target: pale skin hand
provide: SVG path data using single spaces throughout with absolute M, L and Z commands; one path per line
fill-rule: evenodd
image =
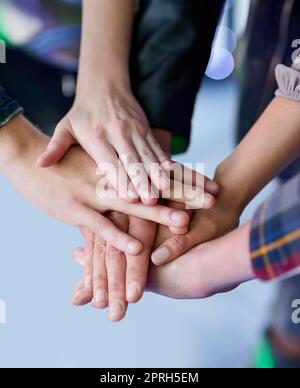
M 251 223 L 249 222 L 244 226 L 220 238 L 198 246 L 179 258 L 164 266 L 159 267 L 155 266 L 151 267 L 150 274 L 149 291 L 173 298 L 180 299 L 197 299 L 206 298 L 221 292 L 227 292 L 235 288 L 242 283 L 249 281 L 255 278 L 251 263 L 249 244 Z M 168 233 L 167 229 L 161 228 L 160 233 Z
M 156 190 L 152 190 L 150 183 L 159 189 L 168 189 L 170 182 L 160 165 L 169 162 L 169 157 L 156 140 L 145 115 L 141 107 L 131 92 L 129 70 L 129 60 L 134 12 L 134 0 L 85 0 L 83 4 L 83 21 L 80 63 L 76 97 L 73 107 L 57 126 L 55 133 L 46 150 L 38 159 L 38 166 L 43 167 L 49 167 L 58 162 L 68 151 L 73 144 L 80 144 L 106 174 L 111 185 L 118 193 L 121 198 L 131 202 L 136 202 L 140 198 L 145 204 L 152 205 L 157 202 Z M 143 184 L 136 182 L 133 166 L 139 163 L 142 165 Z M 120 181 L 116 182 L 114 174 L 109 170 L 102 167 L 109 163 L 119 172 Z M 118 19 L 118 23 L 111 22 Z
M 115 211 L 137 217 L 143 217 L 153 221 L 165 223 L 169 226 L 182 228 L 188 226 L 189 218 L 185 212 L 176 211 L 159 205 L 151 207 L 141 204 L 128 204 L 125 200 L 115 199 L 100 200 L 96 194 L 96 187 L 98 179 L 96 175 L 96 166 L 92 159 L 79 147 L 73 147 L 62 161 L 53 167 L 46 170 L 40 169 L 35 163 L 35 158 L 48 141 L 47 137 L 42 134 L 21 116 L 17 116 L 0 130 L 0 173 L 6 176 L 19 192 L 33 204 L 46 213 L 68 224 L 78 227 L 86 227 L 98 236 L 106 241 L 116 248 L 129 254 L 138 255 L 144 249 L 141 243 L 120 230 L 109 220 L 104 216 L 106 212 Z
M 250 258 L 249 244 L 251 223 L 250 222 L 242 227 L 220 238 L 198 246 L 193 249 L 181 257 L 163 266 L 159 267 L 152 265 L 150 268 L 147 290 L 161 295 L 176 299 L 199 299 L 206 298 L 218 293 L 231 291 L 242 283 L 255 279 L 255 277 Z M 93 297 L 93 292 L 85 289 L 82 281 L 77 285 L 76 290 L 81 296 L 82 304 L 89 303 Z M 88 259 L 83 249 L 74 253 L 75 260 L 83 266 L 87 266 Z M 170 233 L 168 229 L 160 226 L 158 234 L 158 239 L 164 239 Z M 234 251 L 231 246 L 235 247 Z
M 127 310 L 127 303 L 137 303 L 141 298 L 145 288 L 151 252 L 154 246 L 157 227 L 157 224 L 134 217 L 127 217 L 117 213 L 113 215 L 114 221 L 119 228 L 128 232 L 133 237 L 138 239 L 143 243 L 144 249 L 140 255 L 134 257 L 131 255 L 124 255 L 119 251 L 112 248 L 102 240 L 96 237 L 91 233 L 86 230 L 82 231 L 86 242 L 86 249 L 78 248 L 74 251 L 74 257 L 77 262 L 85 267 L 83 280 L 76 287 L 73 303 L 78 306 L 84 305 L 91 302 L 95 308 L 103 309 L 109 306 L 109 319 L 116 322 L 124 318 Z M 158 238 L 169 238 L 171 233 L 169 228 L 165 228 L 163 236 L 160 232 Z M 184 205 L 176 203 L 171 203 L 167 206 L 183 209 Z
M 229 232 L 238 226 L 240 216 L 247 205 L 261 190 L 265 186 L 299 155 L 300 145 L 300 116 L 299 103 L 279 98 L 275 98 L 245 138 L 232 154 L 218 167 L 215 178 L 221 188 L 221 192 L 213 209 L 208 211 L 202 210 L 196 212 L 189 233 L 183 236 L 173 236 L 165 241 L 152 255 L 152 262 L 157 265 L 162 265 L 182 255 L 197 245 L 221 236 Z
M 118 223 L 122 230 L 127 230 L 130 235 L 138 239 L 143 243 L 144 249 L 139 256 L 124 255 L 116 250 L 112 250 L 107 244 L 86 230 L 82 230 L 86 243 L 86 249 L 79 248 L 74 251 L 74 256 L 77 261 L 85 267 L 83 281 L 77 285 L 75 295 L 72 302 L 76 305 L 84 305 L 91 302 L 94 307 L 101 309 L 109 307 L 109 319 L 116 322 L 124 318 L 127 307 L 127 303 L 137 303 L 141 298 L 145 288 L 147 277 L 151 252 L 155 241 L 157 224 L 137 218 L 133 217 L 126 218 L 124 215 L 114 214 L 114 222 Z M 154 130 L 155 135 L 166 152 L 170 153 L 171 137 L 170 133 L 160 130 Z M 205 177 L 198 181 L 203 184 L 206 191 L 212 190 L 213 194 L 218 193 L 219 189 L 214 182 Z M 186 233 L 188 228 L 170 228 L 173 233 Z M 184 209 L 184 205 L 177 203 L 169 203 L 168 205 L 175 209 Z M 191 181 L 185 183 L 193 185 L 197 174 L 192 174 Z M 191 211 L 186 212 L 191 216 Z
M 127 255 L 107 244 L 102 240 L 92 235 L 88 230 L 82 231 L 87 242 L 85 250 L 81 249 L 74 250 L 74 257 L 80 264 L 84 266 L 84 276 L 83 281 L 76 286 L 73 302 L 75 305 L 80 306 L 92 302 L 93 307 L 100 309 L 104 309 L 108 306 L 108 314 L 110 321 L 117 322 L 125 317 L 128 303 L 135 303 L 139 301 L 143 294 L 146 283 L 152 245 L 154 243 L 157 225 L 148 221 L 133 217 L 128 217 L 119 213 L 114 213 L 112 216 L 113 222 L 122 230 L 128 233 L 143 243 L 144 248 L 140 255 L 137 256 Z
M 188 252 L 189 250 L 198 245 L 211 240 L 222 236 L 238 227 L 241 211 L 235 208 L 231 205 L 231 207 L 224 201 L 221 193 L 219 198 L 217 198 L 215 206 L 210 210 L 199 210 L 194 213 L 189 229 L 186 234 L 160 234 L 156 241 L 156 249 L 152 254 L 151 258 L 153 263 L 158 266 L 164 265 Z

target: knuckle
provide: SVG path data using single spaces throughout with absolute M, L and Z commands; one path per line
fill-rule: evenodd
M 154 161 L 154 156 L 148 145 L 144 145 L 144 147 L 142 149 L 142 154 L 147 158 L 152 160 L 153 159 Z
M 170 241 L 171 245 L 177 250 L 182 250 L 186 248 L 187 246 L 188 240 L 186 236 L 184 235 L 176 235 L 172 237 Z
M 92 129 L 92 133 L 94 138 L 96 139 L 94 140 L 97 140 L 102 142 L 102 141 L 106 140 L 106 134 L 104 130 L 100 127 L 98 126 L 94 126 Z
M 138 159 L 138 158 L 131 154 L 128 154 L 127 157 L 127 162 L 130 166 L 135 165 L 141 162 Z
M 120 293 L 121 289 L 121 285 L 118 281 L 114 280 L 110 283 L 110 285 L 109 289 L 110 288 L 109 292 L 114 295 L 118 295 Z
M 93 283 L 95 288 L 99 288 L 99 285 L 105 284 L 106 282 L 106 278 L 103 274 L 95 273 L 93 275 Z
M 85 268 L 85 273 L 87 276 L 91 274 L 92 274 L 93 269 L 93 265 L 92 260 L 87 260 Z
M 112 128 L 118 135 L 122 135 L 125 131 L 126 133 L 126 129 L 128 129 L 129 125 L 126 120 L 122 119 L 115 119 L 112 123 Z
M 121 257 L 120 256 L 120 252 L 115 248 L 111 246 L 110 245 L 107 249 L 107 260 L 111 263 L 116 263 L 117 266 L 120 261 Z
M 94 222 L 95 226 L 95 230 L 102 230 L 103 226 L 104 226 L 103 223 L 103 219 L 100 215 L 100 217 L 97 217 Z
M 98 256 L 102 256 L 104 255 L 106 251 L 106 247 L 104 243 L 102 244 L 97 243 L 95 246 L 95 250 L 94 253 Z

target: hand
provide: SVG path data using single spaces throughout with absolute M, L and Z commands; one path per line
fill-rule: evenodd
M 174 227 L 186 227 L 190 221 L 185 212 L 175 211 L 159 205 L 152 207 L 141 204 L 131 204 L 119 199 L 111 199 L 101 200 L 96 194 L 97 179 L 96 172 L 96 166 L 90 157 L 79 147 L 73 147 L 63 159 L 56 165 L 46 170 L 42 170 L 35 165 L 36 156 L 49 140 L 20 116 L 1 129 L 0 136 L 0 169 L 8 178 L 20 193 L 40 209 L 54 217 L 70 225 L 87 228 L 113 246 L 129 254 L 139 254 L 143 248 L 141 243 L 120 230 L 109 220 L 103 215 L 111 210 L 138 217 L 142 217 L 157 222 L 161 222 Z
M 232 200 L 229 204 L 221 195 L 217 199 L 214 207 L 209 210 L 199 210 L 195 212 L 188 233 L 180 235 L 172 235 L 167 228 L 159 228 L 157 238 L 156 245 L 157 249 L 152 254 L 152 262 L 156 265 L 163 265 L 177 258 L 190 250 L 194 247 L 198 245 L 217 238 L 226 234 L 238 227 L 241 210 L 235 206 Z
M 84 266 L 84 279 L 76 286 L 73 303 L 78 306 L 84 305 L 91 302 L 94 307 L 99 309 L 103 309 L 109 306 L 109 319 L 115 322 L 119 321 L 125 317 L 128 303 L 135 303 L 139 301 L 143 294 L 146 283 L 152 246 L 154 242 L 157 227 L 154 223 L 133 217 L 129 218 L 119 213 L 113 213 L 111 216 L 115 225 L 143 243 L 144 249 L 139 256 L 125 255 L 121 252 L 108 245 L 87 230 L 82 230 L 86 243 L 86 249 L 77 248 L 74 252 L 74 257 L 80 264 Z
M 108 181 L 122 199 L 135 202 L 140 198 L 146 204 L 155 204 L 157 196 L 155 190 L 151 190 L 148 179 L 159 189 L 168 189 L 170 181 L 167 175 L 159 165 L 169 161 L 169 157 L 157 141 L 141 107 L 127 87 L 117 87 L 110 85 L 98 91 L 90 91 L 89 95 L 78 96 L 71 110 L 57 126 L 55 133 L 46 150 L 38 159 L 38 165 L 42 167 L 48 167 L 58 162 L 67 152 L 73 144 L 80 144 L 96 163 L 107 175 Z M 143 182 L 137 182 L 135 165 L 140 165 L 140 176 Z M 108 164 L 113 167 L 113 171 L 104 167 Z M 118 172 L 119 183 L 115 178 L 115 172 Z
M 249 222 L 246 225 L 221 238 L 198 246 L 181 257 L 164 266 L 159 267 L 152 265 L 150 271 L 148 290 L 169 297 L 179 299 L 196 299 L 209 297 L 217 293 L 230 291 L 242 283 L 254 279 L 255 276 L 251 264 L 249 247 L 250 230 L 251 226 Z

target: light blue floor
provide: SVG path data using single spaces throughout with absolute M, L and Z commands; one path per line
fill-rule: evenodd
M 268 318 L 274 291 L 273 286 L 254 283 L 246 285 L 234 292 L 202 301 L 175 301 L 148 294 L 141 303 L 130 308 L 127 319 L 120 324 L 114 325 L 108 322 L 105 312 L 95 311 L 89 307 L 81 309 L 74 308 L 70 303 L 73 285 L 81 276 L 80 269 L 72 262 L 71 252 L 80 240 L 78 232 L 51 219 L 36 210 L 15 192 L 4 179 L 0 177 L 0 221 L 1 241 L 0 264 L 0 298 L 7 302 L 7 325 L 0 325 L 0 366 L 5 367 L 244 367 L 251 366 L 251 353 Z M 212 174 L 215 166 L 232 150 L 237 94 L 233 83 L 211 83 L 202 90 L 197 106 L 194 124 L 193 144 L 188 154 L 177 159 L 188 162 L 205 161 L 207 173 Z M 245 219 L 250 216 L 257 203 L 273 189 L 271 185 L 246 212 Z

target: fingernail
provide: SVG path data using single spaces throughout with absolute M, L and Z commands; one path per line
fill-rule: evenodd
M 98 290 L 95 292 L 94 301 L 95 303 L 99 304 L 107 302 L 107 293 L 103 290 Z
M 182 225 L 183 217 L 183 213 L 181 212 L 172 212 L 171 215 L 171 219 L 176 225 L 180 226 Z
M 216 182 L 212 181 L 208 181 L 206 185 L 206 190 L 210 192 L 215 194 L 215 193 L 219 192 L 219 186 Z
M 134 301 L 139 297 L 140 291 L 140 289 L 138 283 L 134 282 L 128 286 L 127 293 L 127 299 L 129 302 Z
M 215 199 L 212 195 L 208 194 L 205 194 L 204 197 L 204 207 L 206 208 L 210 208 L 214 202 L 215 200 Z
M 131 240 L 127 245 L 128 248 L 130 252 L 134 254 L 135 253 L 136 253 L 140 250 L 141 246 L 141 244 L 140 243 L 133 240 Z
M 84 281 L 85 288 L 90 288 L 92 285 L 92 278 L 90 275 L 86 277 Z
M 163 264 L 171 258 L 171 253 L 169 249 L 164 247 L 155 251 L 152 255 L 152 262 L 156 265 L 158 266 Z
M 119 320 L 121 316 L 122 316 L 124 312 L 123 303 L 119 301 L 112 303 L 109 307 L 109 319 L 113 321 L 118 320 Z

